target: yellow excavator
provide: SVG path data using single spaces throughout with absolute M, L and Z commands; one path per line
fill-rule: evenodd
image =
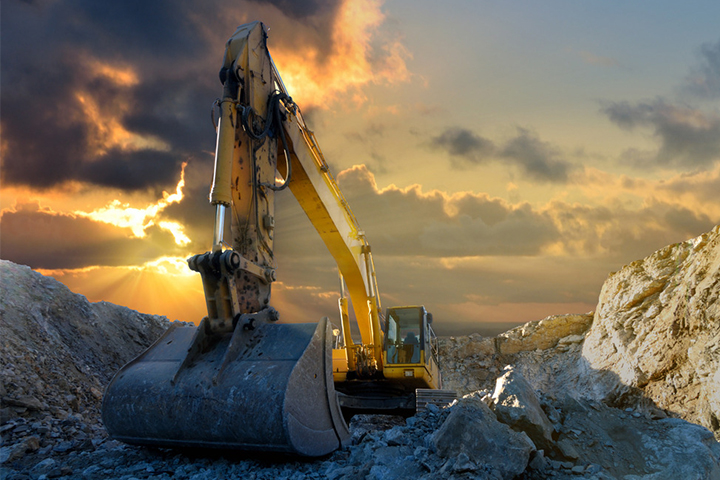
M 240 26 L 227 43 L 220 78 L 224 91 L 212 111 L 219 109 L 215 165 L 209 201 L 216 207 L 212 251 L 188 259 L 189 268 L 201 274 L 208 312 L 197 327 L 174 325 L 153 345 L 117 373 L 105 391 L 102 408 L 102 419 L 110 437 L 132 444 L 177 447 L 205 447 L 288 452 L 309 456 L 323 456 L 349 442 L 346 419 L 359 412 L 395 412 L 412 414 L 424 395 L 426 401 L 441 389 L 437 339 L 431 327 L 432 315 L 422 306 L 395 307 L 382 314 L 370 245 L 334 180 L 316 140 L 287 91 L 267 49 L 267 34 L 264 24 L 255 22 Z M 288 188 L 294 195 L 336 261 L 340 275 L 339 328 L 334 328 L 326 316 L 317 323 L 296 324 L 278 322 L 282 315 L 270 305 L 271 286 L 277 275 L 273 247 L 275 193 Z M 355 341 L 351 333 L 350 304 L 359 332 L 360 341 Z

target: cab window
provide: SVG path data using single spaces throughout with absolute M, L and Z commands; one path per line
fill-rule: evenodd
M 413 308 L 395 309 L 389 308 L 387 315 L 386 346 L 388 364 L 398 364 L 419 363 L 421 358 L 421 352 L 425 334 L 422 327 L 423 325 L 422 318 L 423 312 L 421 308 Z

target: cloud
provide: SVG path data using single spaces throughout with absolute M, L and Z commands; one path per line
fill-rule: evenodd
M 614 123 L 624 129 L 630 130 L 641 127 L 651 128 L 660 145 L 657 153 L 651 160 L 657 165 L 675 168 L 697 168 L 710 166 L 720 158 L 720 116 L 689 107 L 670 104 L 661 99 L 633 104 L 625 101 L 605 103 L 601 110 Z M 647 167 L 652 165 L 645 154 L 635 158 L 634 163 L 638 166 Z M 633 158 L 632 151 L 628 155 Z
M 176 246 L 173 235 L 156 227 L 148 227 L 146 238 L 136 238 L 130 228 L 122 228 L 74 215 L 54 212 L 35 203 L 18 204 L 15 209 L 3 211 L 0 220 L 2 231 L 0 238 L 0 253 L 4 259 L 36 268 L 51 269 L 69 269 L 96 266 L 138 265 L 166 255 L 177 254 L 183 251 Z
M 269 0 L 265 2 L 258 0 L 251 1 L 258 4 L 267 3 L 274 5 L 280 11 L 286 15 L 295 19 L 304 19 L 321 14 L 326 14 L 336 12 L 341 3 L 336 0 L 307 0 L 302 2 L 298 2 L 294 0 Z
M 480 164 L 487 160 L 493 153 L 495 149 L 493 142 L 467 129 L 458 127 L 449 128 L 439 135 L 431 139 L 431 146 L 447 151 L 450 155 L 454 165 L 457 166 Z
M 414 185 L 403 189 L 393 186 L 378 190 L 374 177 L 364 166 L 357 166 L 338 174 L 338 181 L 361 225 L 368 224 L 367 230 L 375 233 L 370 239 L 374 249 L 389 255 L 455 256 L 522 255 L 539 253 L 545 247 L 557 239 L 557 232 L 551 218 L 533 210 L 528 204 L 512 205 L 484 194 L 463 193 L 451 195 L 438 191 L 424 192 L 420 185 Z
M 720 40 L 716 43 L 704 43 L 699 50 L 700 64 L 691 69 L 690 75 L 686 78 L 683 90 L 703 99 L 715 99 L 720 97 Z
M 571 164 L 559 158 L 561 155 L 559 149 L 546 142 L 541 140 L 533 133 L 526 129 L 518 127 L 517 135 L 506 143 L 499 154 L 508 159 L 518 166 L 525 176 L 534 180 L 544 182 L 563 183 L 567 182 L 569 173 L 572 168 Z
M 401 188 L 392 185 L 379 190 L 372 173 L 363 166 L 356 166 L 338 174 L 338 182 L 373 247 L 373 251 L 392 256 L 413 256 L 431 258 L 536 256 L 551 255 L 600 258 L 616 261 L 632 261 L 668 244 L 684 240 L 709 230 L 720 217 L 720 208 L 714 216 L 704 208 L 689 209 L 683 200 L 665 200 L 669 184 L 642 185 L 625 177 L 618 178 L 615 184 L 605 177 L 597 179 L 608 195 L 599 205 L 553 201 L 545 205 L 534 206 L 527 203 L 511 203 L 499 198 L 468 192 L 450 194 L 436 190 L 425 192 L 419 184 Z M 622 188 L 639 189 L 640 202 L 631 203 L 614 198 Z M 698 181 L 681 187 L 682 176 L 673 182 L 674 189 L 698 190 Z M 717 176 L 708 179 L 707 192 L 718 183 Z M 293 238 L 297 239 L 301 226 L 298 222 Z M 589 188 L 597 192 L 598 185 Z
M 711 229 L 717 219 L 713 220 L 705 213 L 691 211 L 682 205 L 650 198 L 637 208 L 630 208 L 620 201 L 609 202 L 604 206 L 595 206 L 557 202 L 553 202 L 547 206 L 546 213 L 552 216 L 559 231 L 562 242 L 557 246 L 563 254 L 586 257 L 603 258 L 607 261 L 622 264 L 644 257 L 656 250 L 669 244 L 676 243 L 701 234 Z
M 450 156 L 452 164 L 455 168 L 465 168 L 492 160 L 508 162 L 518 168 L 523 176 L 532 180 L 541 182 L 564 183 L 568 181 L 569 174 L 573 169 L 573 165 L 563 159 L 559 148 L 538 138 L 536 134 L 527 129 L 518 127 L 516 136 L 510 139 L 501 146 L 497 146 L 490 140 L 479 135 L 468 129 L 457 127 L 451 127 L 431 139 L 430 146 L 446 151 Z
M 184 96 L 176 88 L 174 104 L 162 104 L 165 97 L 155 98 L 137 96 L 150 84 L 162 84 L 165 76 L 184 77 L 188 86 L 199 83 L 180 68 L 171 69 L 170 65 L 184 51 L 190 62 L 203 43 L 199 38 L 184 34 L 175 8 L 163 9 L 161 3 L 130 5 L 122 1 L 101 9 L 96 3 L 60 1 L 38 6 L 12 2 L 8 6 L 14 21 L 3 23 L 3 72 L 10 72 L 2 77 L 2 128 L 6 143 L 3 166 L 4 180 L 11 184 L 47 188 L 75 181 L 130 190 L 169 187 L 188 153 L 182 146 L 173 145 L 173 129 L 149 131 L 129 125 L 126 119 L 142 109 L 155 114 L 153 118 L 172 117 L 177 110 L 185 107 Z M 207 106 L 201 110 L 207 116 Z
M 74 181 L 129 191 L 158 190 L 171 187 L 183 161 L 210 162 L 201 152 L 214 149 L 215 136 L 207 116 L 214 99 L 222 92 L 217 75 L 226 41 L 239 23 L 262 18 L 270 29 L 270 48 L 295 99 L 308 110 L 350 96 L 362 99 L 361 88 L 372 83 L 394 83 L 410 79 L 404 60 L 410 56 L 397 38 L 376 35 L 385 18 L 379 1 L 314 0 L 310 2 L 264 1 L 225 2 L 192 0 L 141 2 L 116 2 L 106 5 L 88 0 L 60 0 L 52 2 L 9 2 L 4 8 L 2 35 L 2 177 L 7 184 L 49 189 Z

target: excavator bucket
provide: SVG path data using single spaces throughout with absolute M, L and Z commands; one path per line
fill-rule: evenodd
M 174 447 L 202 447 L 289 452 L 306 456 L 320 456 L 331 452 L 348 442 L 349 433 L 341 413 L 333 383 L 331 361 L 331 332 L 326 318 L 317 324 L 287 324 L 263 323 L 235 328 L 233 333 L 206 335 L 205 319 L 198 327 L 173 325 L 155 344 L 120 370 L 108 386 L 103 400 L 102 418 L 110 437 L 131 444 Z

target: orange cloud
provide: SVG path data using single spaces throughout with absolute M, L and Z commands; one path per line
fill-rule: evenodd
M 328 103 L 338 100 L 342 94 L 349 94 L 349 99 L 356 104 L 363 104 L 368 98 L 355 90 L 371 83 L 395 83 L 408 81 L 411 75 L 404 60 L 412 56 L 399 40 L 391 39 L 380 44 L 376 34 L 385 17 L 381 10 L 382 2 L 377 0 L 346 1 L 341 4 L 333 21 L 327 45 L 315 43 L 301 43 L 273 44 L 271 35 L 270 49 L 285 84 L 293 97 L 301 107 L 319 107 L 326 108 Z
M 118 86 L 128 87 L 137 85 L 140 81 L 137 72 L 130 66 L 125 66 L 113 65 L 101 62 L 100 60 L 87 58 L 86 61 L 86 65 L 94 77 L 102 77 L 111 81 Z
M 123 124 L 123 117 L 132 111 L 132 106 L 126 99 L 126 95 L 115 95 L 111 99 L 107 96 L 97 94 L 86 88 L 80 87 L 74 95 L 83 117 L 78 119 L 89 126 L 88 146 L 91 154 L 96 155 L 103 155 L 113 148 L 118 148 L 123 151 L 134 151 L 146 149 L 162 151 L 169 151 L 170 147 L 166 142 L 152 135 L 142 135 L 129 131 Z M 121 66 L 111 65 L 89 57 L 82 57 L 81 61 L 84 65 L 88 81 L 102 80 L 115 88 L 126 92 L 140 82 L 137 72 L 130 66 Z

